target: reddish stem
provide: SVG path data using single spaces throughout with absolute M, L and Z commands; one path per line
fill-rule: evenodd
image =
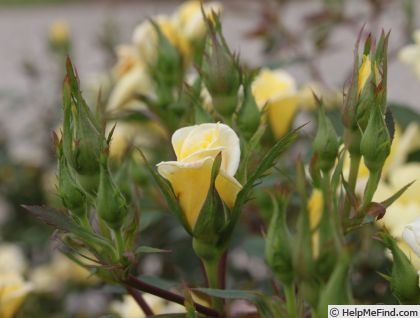
M 185 299 L 184 297 L 169 291 L 147 283 L 142 281 L 134 276 L 130 274 L 128 278 L 124 283 L 129 286 L 141 291 L 154 295 L 185 306 Z M 194 302 L 194 306 L 197 311 L 205 315 L 212 317 L 220 317 L 220 314 L 216 311 L 210 308 L 201 305 Z
M 126 287 L 127 290 L 130 295 L 135 299 L 137 303 L 140 307 L 145 315 L 146 316 L 153 316 L 154 314 L 152 310 L 142 296 L 140 292 L 135 289 L 131 287 Z

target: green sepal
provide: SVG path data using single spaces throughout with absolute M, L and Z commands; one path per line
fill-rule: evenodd
M 243 86 L 244 95 L 243 100 L 241 107 L 238 112 L 237 117 L 237 124 L 239 129 L 243 135 L 246 140 L 250 140 L 258 128 L 260 124 L 260 112 L 257 105 L 254 97 L 251 90 L 251 83 L 245 79 L 245 82 Z
M 313 146 L 314 151 L 318 156 L 318 162 L 319 168 L 323 171 L 327 171 L 331 170 L 335 163 L 337 156 L 339 145 L 338 137 L 330 119 L 326 116 L 325 111 L 321 103 L 318 108 L 318 127 L 316 135 L 314 139 Z
M 271 199 L 273 207 L 273 212 L 265 240 L 265 253 L 267 262 L 278 279 L 284 284 L 288 286 L 294 281 L 294 274 L 292 250 L 291 242 L 292 238 L 288 228 L 286 218 L 287 198 L 281 198 L 279 203 L 275 197 L 271 195 Z
M 99 160 L 100 154 L 104 146 L 105 142 L 102 131 L 97 119 L 90 110 L 82 96 L 79 86 L 79 82 L 70 59 L 68 57 L 66 67 L 67 73 L 63 88 L 64 125 L 63 127 L 64 152 L 70 165 L 81 175 L 96 175 L 99 171 Z
M 328 305 L 334 304 L 335 305 L 348 305 L 352 304 L 352 300 L 350 290 L 349 270 L 350 270 L 351 259 L 347 252 L 344 251 L 341 255 L 339 260 L 327 283 L 321 292 L 317 309 L 317 318 L 328 318 Z
M 383 232 L 382 236 L 385 246 L 391 250 L 393 257 L 393 264 L 390 283 L 393 294 L 397 297 L 401 304 L 418 304 L 420 300 L 420 296 L 419 277 L 416 270 L 404 252 L 399 248 L 395 239 L 388 233 Z
M 363 134 L 360 145 L 361 154 L 363 155 L 365 164 L 370 172 L 375 172 L 381 169 L 390 152 L 391 144 L 391 140 L 389 132 L 384 120 L 384 117 L 381 110 L 378 106 L 375 106 L 371 112 L 368 124 Z
M 118 232 L 124 223 L 128 213 L 128 207 L 125 198 L 120 190 L 116 185 L 109 170 L 107 155 L 103 154 L 101 158 L 99 187 L 96 202 L 96 208 L 98 216 L 112 229 Z
M 218 193 L 215 186 L 216 179 L 219 174 L 222 158 L 221 152 L 215 157 L 212 168 L 209 191 L 207 197 L 198 217 L 192 232 L 193 237 L 197 240 L 204 243 L 212 244 L 218 247 L 222 247 L 227 243 L 228 237 L 225 236 L 223 232 L 230 220 L 230 212 L 223 202 Z

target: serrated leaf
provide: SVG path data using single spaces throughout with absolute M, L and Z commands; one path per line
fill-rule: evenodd
M 169 250 L 165 250 L 148 246 L 140 246 L 136 249 L 135 254 L 139 255 L 137 254 L 155 253 L 168 253 L 172 252 Z

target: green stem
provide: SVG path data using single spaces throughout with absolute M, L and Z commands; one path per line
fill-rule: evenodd
M 294 284 L 289 284 L 291 285 L 286 285 L 284 289 L 286 299 L 286 303 L 288 315 L 289 318 L 292 318 L 297 317 L 296 303 L 294 287 Z
M 373 198 L 375 192 L 378 186 L 380 180 L 381 174 L 382 169 L 378 169 L 377 171 L 370 171 L 369 176 L 369 178 L 365 188 L 362 203 L 360 207 L 359 212 L 363 214 L 371 202 Z
M 219 289 L 219 258 L 212 260 L 206 259 L 208 260 L 202 259 L 202 260 L 206 274 L 208 283 L 208 287 L 212 289 Z M 223 300 L 220 298 L 216 297 L 212 297 L 212 308 L 219 312 L 223 312 Z
M 224 251 L 224 248 L 217 247 L 213 244 L 201 241 L 193 237 L 193 248 L 197 256 L 201 259 L 206 275 L 209 288 L 215 289 L 219 289 L 223 288 L 219 285 L 220 280 L 219 279 L 219 264 Z M 212 296 L 212 308 L 221 313 L 223 312 L 224 306 L 223 300 L 219 298 Z
M 331 182 L 330 172 L 324 172 L 322 178 L 322 188 L 324 205 L 323 208 L 323 215 L 320 223 L 326 222 L 325 226 L 327 227 L 327 233 L 330 232 L 333 234 L 335 242 L 337 243 L 337 246 L 340 246 L 341 241 L 340 230 L 341 225 L 339 221 L 338 215 L 338 211 L 334 211 L 332 207 L 332 202 L 333 198 L 332 196 L 332 192 L 330 188 Z
M 349 190 L 354 193 L 355 191 L 358 174 L 360 164 L 361 160 L 361 156 L 358 154 L 350 154 L 350 170 L 349 174 L 348 181 Z M 348 217 L 351 207 L 351 203 L 349 199 L 347 198 L 345 202 L 344 215 Z

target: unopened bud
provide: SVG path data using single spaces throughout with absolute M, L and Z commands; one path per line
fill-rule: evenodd
M 66 159 L 63 153 L 62 149 L 62 145 L 59 145 L 58 152 L 58 194 L 62 201 L 64 206 L 72 212 L 78 215 L 85 212 L 84 208 L 86 200 L 86 195 L 78 184 L 75 177 L 71 171 Z
M 419 277 L 415 269 L 408 258 L 398 246 L 395 240 L 389 234 L 385 234 L 384 241 L 387 247 L 391 250 L 393 257 L 393 267 L 390 281 L 393 294 L 397 297 L 400 302 L 404 304 L 418 304 L 420 299 Z
M 334 166 L 338 151 L 339 145 L 338 139 L 334 128 L 330 120 L 326 115 L 323 107 L 319 107 L 318 112 L 318 127 L 316 135 L 314 140 L 313 147 L 314 151 L 318 156 L 318 160 L 319 168 L 324 171 L 329 171 Z
M 291 237 L 286 222 L 286 202 L 281 202 L 281 206 L 279 207 L 276 201 L 273 200 L 275 207 L 269 226 L 266 239 L 266 244 L 265 253 L 268 265 L 271 267 L 274 273 L 283 284 L 289 285 L 293 282 L 294 278 L 293 261 L 291 245 Z
M 68 162 L 75 170 L 79 175 L 88 176 L 96 175 L 99 171 L 99 159 L 101 151 L 105 142 L 104 138 L 99 128 L 99 124 L 87 105 L 81 94 L 78 81 L 71 63 L 70 58 L 67 61 L 67 75 L 64 83 L 63 92 L 64 121 L 63 130 L 63 140 L 64 154 L 67 158 Z
M 97 212 L 101 219 L 105 221 L 109 227 L 115 230 L 119 230 L 123 223 L 127 214 L 127 206 L 125 198 L 119 189 L 115 184 L 110 173 L 106 156 L 102 154 L 100 169 L 100 178 L 96 206 Z
M 205 84 L 212 98 L 214 108 L 223 116 L 230 116 L 236 109 L 238 101 L 237 96 L 238 90 L 241 83 L 241 72 L 236 57 L 230 52 L 223 39 L 221 33 L 213 30 L 206 43 L 204 55 L 201 72 Z
M 251 91 L 251 87 L 248 85 L 244 85 L 244 96 L 242 105 L 238 113 L 237 123 L 240 130 L 246 139 L 249 140 L 253 135 L 258 128 L 260 123 L 260 112 L 253 95 Z
M 365 164 L 370 172 L 376 172 L 381 170 L 384 163 L 390 152 L 391 144 L 391 139 L 380 108 L 376 106 L 371 112 L 368 124 L 362 136 L 360 147 L 361 153 L 363 155 Z
M 160 29 L 158 25 L 154 22 L 152 22 L 153 26 L 158 34 L 157 57 L 155 65 L 150 65 L 150 71 L 153 77 L 159 88 L 167 87 L 172 88 L 182 83 L 182 81 L 184 74 L 184 63 L 183 58 L 181 53 L 165 36 Z

